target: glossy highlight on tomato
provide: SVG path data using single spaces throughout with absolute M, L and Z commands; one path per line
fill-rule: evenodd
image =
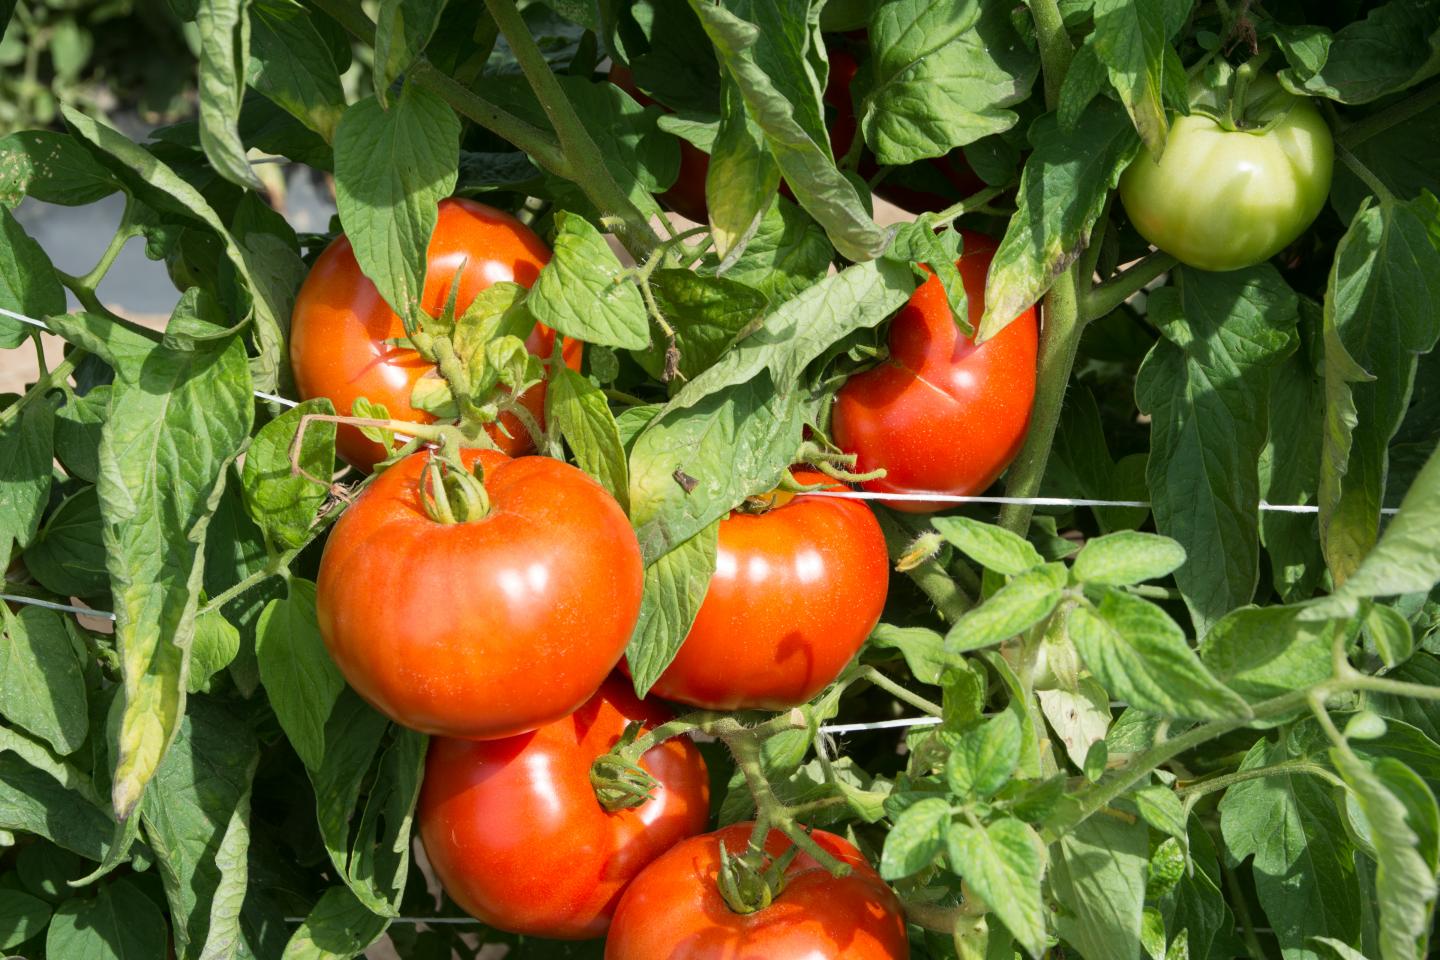
M 745 915 L 730 909 L 717 889 L 721 844 L 733 855 L 745 851 L 754 824 L 744 822 L 681 843 L 653 862 L 632 882 L 620 900 L 606 945 L 605 960 L 843 960 L 903 960 L 909 956 L 907 928 L 899 900 L 853 845 L 840 837 L 820 830 L 811 833 L 817 845 L 851 866 L 849 875 L 837 879 L 805 852 L 798 853 L 784 871 L 784 886 L 769 906 Z M 765 844 L 768 856 L 778 857 L 791 847 L 789 839 L 772 831 Z
M 392 419 L 428 423 L 436 418 L 411 406 L 410 396 L 417 381 L 435 368 L 413 351 L 386 342 L 404 336 L 403 323 L 360 270 L 348 239 L 341 235 L 320 255 L 299 291 L 292 316 L 290 354 L 300 398 L 328 397 L 340 415 L 350 415 L 359 396 L 385 406 Z M 428 250 L 428 267 L 421 304 L 427 314 L 442 314 L 455 278 L 460 277 L 455 307 L 462 312 L 479 292 L 498 282 L 511 281 L 530 287 L 551 255 L 547 247 L 527 226 L 503 211 L 462 198 L 442 200 Z M 357 428 L 342 424 L 337 431 L 337 451 L 350 463 L 367 471 L 388 454 L 381 444 L 366 439 Z M 512 456 L 533 450 L 531 439 L 518 419 L 507 413 L 489 430 L 498 447 Z M 553 347 L 555 332 L 538 324 L 525 342 L 530 351 L 548 361 Z M 521 396 L 522 405 L 543 424 L 545 386 L 542 382 Z M 583 344 L 567 338 L 561 347 L 567 366 L 579 370 Z
M 547 457 L 508 458 L 493 451 L 463 451 L 466 465 L 481 461 L 491 509 L 482 519 L 448 525 L 429 518 L 417 488 L 428 454 L 415 453 L 380 473 L 338 520 L 325 547 L 318 576 L 317 617 L 323 640 L 347 681 L 368 703 L 402 725 L 436 735 L 477 738 L 509 737 L 564 718 L 587 701 L 619 660 L 638 618 L 643 571 L 638 544 L 622 508 L 599 484 L 577 468 Z
M 1174 118 L 1160 161 L 1144 149 L 1122 177 L 1119 194 L 1127 214 L 1142 236 L 1183 263 L 1207 271 L 1231 271 L 1268 260 L 1298 238 L 1320 214 L 1329 195 L 1333 164 L 1333 137 L 1323 117 L 1310 100 L 1286 95 L 1272 76 L 1254 83 L 1250 98 L 1268 98 L 1282 115 L 1259 114 L 1256 129 L 1227 130 L 1216 120 L 1199 113 Z
M 638 700 L 622 677 L 611 677 L 576 713 L 518 737 L 487 741 L 438 738 L 430 746 L 416 820 L 431 864 L 449 896 L 468 913 L 501 930 L 550 938 L 583 939 L 604 935 L 624 887 L 658 855 L 705 828 L 709 806 L 708 774 L 700 752 L 688 737 L 671 738 L 641 756 L 640 765 L 658 782 L 650 799 L 638 807 L 610 812 L 600 805 L 588 776 L 593 761 L 617 744 L 631 721 L 651 728 L 671 718 L 659 705 Z
M 893 319 L 889 332 L 889 357 L 880 365 L 851 377 L 838 393 L 832 423 L 833 440 L 845 451 L 857 455 L 856 471 L 865 472 L 884 467 L 886 476 L 862 484 L 869 491 L 912 494 L 973 495 L 990 486 L 1020 450 L 1027 431 L 1035 393 L 1038 333 L 1034 307 L 1025 311 L 990 340 L 978 346 L 955 325 L 941 282 L 932 275 Z M 965 233 L 959 267 L 966 290 L 970 322 L 977 328 L 984 310 L 984 287 L 995 244 L 981 235 Z M 922 512 L 944 508 L 943 502 L 897 501 L 888 504 L 896 509 Z
M 834 680 L 856 654 L 880 618 L 888 590 L 888 554 L 881 529 L 869 507 L 859 501 L 776 492 L 773 507 L 762 513 L 733 512 L 720 524 L 716 569 L 696 618 L 676 657 L 652 688 L 653 695 L 709 709 L 780 709 L 808 701 Z M 796 479 L 805 484 L 829 482 L 822 474 L 796 470 Z

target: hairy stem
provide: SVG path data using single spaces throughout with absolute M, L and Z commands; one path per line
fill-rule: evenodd
M 1037 371 L 1036 394 L 1029 428 L 1024 445 L 1009 469 L 1005 492 L 1008 497 L 1027 498 L 1038 495 L 1047 465 L 1083 328 L 1078 309 L 1076 272 L 1074 265 L 1058 277 L 1045 299 L 1044 320 Z M 1027 532 L 1034 508 L 1028 504 L 1005 504 L 1000 511 L 1000 525 L 1021 535 Z
M 866 667 L 861 676 L 874 685 L 888 692 L 900 700 L 931 716 L 942 717 L 943 711 L 940 706 L 917 694 L 893 680 L 875 667 Z
M 1410 119 L 1440 103 L 1440 82 L 1436 82 L 1407 98 L 1345 128 L 1337 137 L 1338 142 L 1347 148 L 1353 148 L 1379 134 Z
M 1383 204 L 1393 202 L 1395 198 L 1391 192 L 1372 170 L 1367 166 L 1344 144 L 1337 143 L 1335 148 L 1336 154 L 1341 160 L 1366 186 Z
M 1080 314 L 1085 323 L 1104 317 L 1133 295 L 1178 264 L 1176 258 L 1162 251 L 1155 251 L 1138 261 L 1129 268 L 1094 287 L 1083 299 Z
M 1043 67 L 1046 103 L 1049 110 L 1058 107 L 1060 91 L 1074 53 L 1073 45 L 1065 27 L 1057 0 L 1026 0 L 1035 23 Z
M 640 259 L 660 242 L 645 216 L 633 204 L 605 165 L 603 155 L 586 129 L 534 40 L 513 0 L 484 0 L 500 32 L 506 39 L 558 136 L 561 148 L 578 176 L 572 178 L 583 187 L 602 212 L 619 216 L 624 224 L 622 240 L 629 251 Z

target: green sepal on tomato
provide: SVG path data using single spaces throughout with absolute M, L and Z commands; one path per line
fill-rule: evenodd
M 624 511 L 608 492 L 586 473 L 559 460 L 535 456 L 510 459 L 495 451 L 462 450 L 465 467 L 481 464 L 488 511 L 480 519 L 442 523 L 428 513 L 419 487 L 429 454 L 411 454 L 377 476 L 338 520 L 327 541 L 318 576 L 317 617 L 323 640 L 348 683 L 369 703 L 399 724 L 430 734 L 478 739 L 514 736 L 566 717 L 587 701 L 618 662 L 639 616 L 643 571 L 640 549 Z
M 979 345 L 956 326 L 941 280 L 932 275 L 914 294 L 889 325 L 887 360 L 848 379 L 837 395 L 831 427 L 833 438 L 842 450 L 856 455 L 855 471 L 865 473 L 884 468 L 886 475 L 863 483 L 865 489 L 883 493 L 976 495 L 994 482 L 1020 450 L 1027 432 L 1035 393 L 1038 334 L 1035 308 L 1029 308 L 991 339 Z M 958 268 L 965 288 L 970 321 L 977 330 L 984 311 L 984 287 L 995 244 L 986 236 L 965 232 Z M 944 503 L 928 501 L 895 501 L 888 505 L 899 510 L 926 511 L 944 508 Z
M 724 899 L 718 885 L 722 847 L 734 856 L 746 851 L 755 824 L 742 823 L 684 841 L 653 862 L 630 883 L 617 908 L 605 948 L 605 960 L 728 960 L 732 958 L 763 958 L 770 960 L 903 960 L 909 956 L 906 924 L 899 900 L 853 845 L 839 836 L 818 830 L 809 834 L 816 844 L 851 868 L 845 877 L 835 877 L 805 851 L 797 852 L 783 870 L 782 878 L 768 905 L 749 913 L 736 912 Z M 772 859 L 783 857 L 792 846 L 788 838 L 775 830 L 766 838 L 765 853 Z
M 850 662 L 878 622 L 887 597 L 889 565 L 883 533 L 869 507 L 858 501 L 776 491 L 755 511 L 739 509 L 720 522 L 715 571 L 697 615 L 677 655 L 652 688 L 652 695 L 714 710 L 762 709 L 777 710 L 807 702 L 833 681 Z M 824 475 L 797 470 L 794 478 L 802 484 L 830 483 Z
M 617 744 L 633 722 L 650 729 L 671 718 L 657 704 L 638 700 L 621 677 L 608 680 L 576 713 L 519 737 L 486 741 L 438 738 L 430 746 L 416 820 L 430 862 L 450 898 L 473 916 L 500 930 L 549 938 L 586 939 L 604 935 L 625 886 L 658 855 L 705 829 L 709 807 L 708 774 L 699 750 L 687 736 L 666 740 L 642 754 L 638 765 L 656 781 L 649 800 L 635 807 L 610 811 L 599 805 L 590 777 L 592 763 Z
M 1121 201 L 1136 230 L 1152 244 L 1190 266 L 1209 271 L 1236 270 L 1268 260 L 1298 238 L 1314 221 L 1326 204 L 1331 184 L 1334 150 L 1332 133 L 1312 101 L 1287 93 L 1273 76 L 1265 75 L 1237 93 L 1244 102 L 1216 110 L 1197 109 L 1172 121 L 1164 152 L 1158 161 L 1145 149 L 1123 175 L 1119 188 Z
M 405 336 L 404 323 L 361 271 L 348 240 L 342 234 L 320 255 L 300 288 L 292 315 L 290 357 L 300 398 L 329 397 L 339 414 L 348 416 L 359 397 L 384 406 L 391 419 L 429 424 L 435 417 L 413 406 L 411 398 L 416 382 L 436 369 L 415 351 L 394 342 Z M 527 226 L 503 211 L 461 197 L 442 200 L 427 252 L 427 271 L 421 302 L 422 311 L 434 317 L 442 314 L 454 283 L 456 313 L 462 313 L 482 290 L 506 280 L 530 287 L 550 257 L 550 250 Z M 351 464 L 367 471 L 390 454 L 383 446 L 364 437 L 357 427 L 341 424 L 337 431 L 337 452 Z M 502 451 L 513 456 L 532 451 L 532 440 L 518 419 L 506 412 L 487 432 Z M 552 354 L 555 332 L 537 323 L 525 342 L 529 351 L 544 360 Z M 521 403 L 543 427 L 545 386 L 542 382 L 521 394 Z M 566 337 L 561 346 L 566 366 L 579 370 L 584 344 Z

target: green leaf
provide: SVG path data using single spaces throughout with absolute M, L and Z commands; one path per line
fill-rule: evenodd
M 676 139 L 656 127 L 657 109 L 643 107 L 612 83 L 591 81 L 587 76 L 561 76 L 556 78 L 600 152 L 606 167 L 633 204 L 643 212 L 660 213 L 652 194 L 673 184 L 679 168 L 680 156 Z M 489 77 L 486 81 L 486 95 L 538 129 L 550 129 L 549 117 L 523 76 Z M 558 208 L 595 219 L 614 211 L 597 211 L 577 183 L 544 173 L 544 190 Z
M 61 755 L 73 753 L 84 742 L 88 729 L 85 681 L 69 635 L 59 613 L 33 606 L 25 606 L 17 613 L 11 613 L 7 606 L 0 606 L 0 620 L 5 628 L 0 635 L 0 711 L 7 719 L 46 740 Z
M 1137 790 L 1133 796 L 1136 807 L 1143 819 L 1154 828 L 1177 839 L 1182 843 L 1186 842 L 1188 834 L 1184 809 L 1180 800 L 1174 790 L 1160 785 L 1151 785 Z
M 935 0 L 888 0 L 875 6 L 868 26 L 874 79 L 859 116 L 865 138 L 881 165 L 900 165 L 947 154 L 951 149 L 1012 128 L 1019 118 L 1010 108 L 1027 98 L 1038 69 L 1037 57 L 1019 40 L 1007 8 L 974 0 L 941 3 Z
M 1094 51 L 1099 61 L 1105 66 L 1111 81 L 1149 152 L 1157 159 L 1164 153 L 1168 130 L 1165 106 L 1163 102 L 1165 55 L 1168 44 L 1165 3 L 1161 0 L 1097 0 L 1095 7 Z
M 227 340 L 201 342 L 194 350 L 179 351 L 155 344 L 145 355 L 118 357 L 111 411 L 102 434 L 98 491 L 105 524 L 105 545 L 117 620 L 115 635 L 125 681 L 125 699 L 114 785 L 114 807 L 123 818 L 133 810 L 176 730 L 185 704 L 186 664 L 203 572 L 202 542 L 224 486 L 227 470 L 248 435 L 253 414 L 252 389 L 243 341 L 233 336 Z M 176 319 L 198 318 L 198 288 L 191 288 L 176 309 Z
M 626 658 L 637 694 L 643 697 L 675 657 L 697 615 L 715 570 L 719 519 L 646 568 L 640 614 L 626 650 Z
M 1410 204 L 1387 203 L 1365 209 L 1355 217 L 1337 249 L 1326 292 L 1324 321 L 1326 418 L 1320 485 L 1320 530 L 1326 560 L 1337 584 L 1347 581 L 1377 540 L 1388 460 L 1388 446 L 1409 404 L 1418 354 L 1431 350 L 1440 336 L 1440 319 L 1426 305 L 1440 301 L 1440 253 L 1426 232 L 1436 215 L 1434 199 Z
M 1041 882 L 1045 872 L 1044 852 L 1039 837 L 1031 827 L 1018 820 L 1007 818 L 979 827 L 963 823 L 952 823 L 947 834 L 947 844 L 952 864 L 1028 954 L 1037 960 L 1042 956 L 1046 942 L 1046 919 L 1041 894 Z
M 256 636 L 256 647 L 260 676 L 278 720 L 288 739 L 309 770 L 319 770 L 326 755 L 326 723 L 345 683 L 322 641 L 316 617 L 316 586 L 310 581 L 292 577 L 287 598 L 270 601 L 259 619 Z
M 291 449 L 303 417 L 311 415 L 335 415 L 335 408 L 329 399 L 321 397 L 305 401 L 268 423 L 255 435 L 247 451 L 243 472 L 243 488 L 247 509 L 273 543 L 283 549 L 299 547 L 306 542 L 315 519 L 329 492 L 329 480 L 334 471 L 336 424 L 316 420 L 307 423 L 297 460 L 303 474 L 297 475 L 292 472 Z
M 10 950 L 44 930 L 51 918 L 52 908 L 44 901 L 18 890 L 0 889 L 0 949 Z
M 1184 632 L 1162 609 L 1140 598 L 1106 587 L 1097 606 L 1081 606 L 1072 610 L 1067 629 L 1087 667 L 1110 693 L 1140 709 L 1165 716 L 1206 719 L 1248 716 L 1249 708 L 1241 698 L 1219 681 L 1203 664 L 1187 644 Z
M 1023 573 L 1041 565 L 1044 561 L 1037 549 L 1022 537 L 998 526 L 960 516 L 935 518 L 932 522 L 935 529 L 950 543 L 977 563 L 997 573 L 1009 576 Z
M 933 685 L 939 685 L 946 670 L 952 668 L 964 668 L 965 662 L 964 657 L 946 650 L 944 638 L 933 630 L 922 627 L 902 627 L 880 622 L 868 638 L 868 645 L 877 648 L 899 650 L 912 674 L 920 682 Z
M 1428 592 L 1440 579 L 1440 560 L 1434 547 L 1440 532 L 1440 450 L 1436 450 L 1415 479 L 1396 516 L 1391 520 L 1379 542 L 1367 553 L 1359 566 L 1334 596 L 1311 607 L 1305 615 L 1316 619 L 1352 615 L 1358 608 L 1358 598 Z
M 373 913 L 397 916 L 408 873 L 412 822 L 420 791 L 428 738 L 416 731 L 395 727 L 393 739 L 381 754 L 376 770 L 374 782 L 360 822 L 358 834 L 351 851 L 348 873 L 351 889 Z
M 1414 637 L 1409 623 L 1398 610 L 1379 604 L 1371 604 L 1364 617 L 1365 630 L 1386 668 L 1393 668 L 1407 660 L 1414 653 Z
M 1269 399 L 1269 437 L 1259 462 L 1262 496 L 1271 504 L 1311 504 L 1316 501 L 1322 452 L 1325 403 L 1320 342 L 1321 312 L 1319 305 L 1305 297 L 1299 301 L 1301 322 L 1298 328 L 1300 344 L 1296 351 L 1272 369 Z M 1272 581 L 1284 602 L 1298 602 L 1313 596 L 1324 570 L 1314 515 L 1267 510 L 1260 517 L 1261 539 L 1270 562 Z
M 397 101 L 386 111 L 373 96 L 355 103 L 346 110 L 335 133 L 335 191 L 340 219 L 363 273 L 400 317 L 418 320 L 427 267 L 427 249 L 438 215 L 438 203 L 453 191 L 458 175 L 459 120 L 448 104 L 436 94 L 407 81 Z
M 645 348 L 650 342 L 648 319 L 639 289 L 623 277 L 626 271 L 597 229 L 582 217 L 562 211 L 555 216 L 556 232 L 553 257 L 541 271 L 526 301 L 537 320 L 566 335 L 592 343 L 637 350 Z
M 773 302 L 790 299 L 825 276 L 830 265 L 834 250 L 821 227 L 793 203 L 777 195 L 765 210 L 753 235 L 738 258 L 726 266 L 722 276 L 757 290 Z M 719 265 L 713 254 L 702 260 L 701 272 L 714 271 Z
M 593 476 L 628 510 L 628 468 L 615 419 L 604 392 L 587 378 L 571 370 L 562 363 L 552 363 L 550 380 L 545 401 L 546 418 L 563 435 L 580 467 Z
M 0 205 L 14 208 L 25 195 L 44 202 L 73 206 L 88 205 L 120 189 L 118 183 L 75 139 L 65 133 L 48 130 L 25 130 L 0 138 Z
M 1075 948 L 1084 960 L 1137 960 L 1140 953 L 1140 932 L 1145 894 L 1145 877 L 1149 855 L 1147 829 L 1142 821 L 1126 822 L 1107 815 L 1092 816 L 1062 837 L 1053 849 L 1052 887 L 1059 901 L 1069 908 L 1059 916 L 1058 931 L 1062 940 Z
M 425 738 L 414 732 L 395 727 L 346 688 L 336 702 L 325 728 L 325 755 L 319 768 L 308 770 L 316 795 L 318 821 L 324 845 L 341 879 L 373 913 L 395 916 L 408 869 L 408 839 L 423 766 Z M 371 791 L 361 806 L 361 794 L 368 785 Z
M 1424 954 L 1437 892 L 1434 864 L 1428 863 L 1418 848 L 1417 816 L 1432 827 L 1438 816 L 1434 797 L 1425 792 L 1429 815 L 1410 810 L 1393 789 L 1408 771 L 1402 764 L 1385 757 L 1371 766 L 1343 747 L 1331 751 L 1332 760 L 1352 791 L 1352 795 L 1369 828 L 1369 839 L 1375 851 L 1377 864 L 1375 884 L 1380 916 L 1380 948 L 1382 960 L 1408 960 Z
M 855 185 L 838 170 L 831 154 L 820 95 L 821 86 L 806 55 L 807 34 L 793 28 L 809 20 L 809 0 L 747 3 L 744 17 L 720 6 L 690 0 L 715 48 L 723 70 L 736 84 L 751 119 L 762 129 L 769 150 L 802 207 L 819 222 L 840 254 L 853 261 L 867 261 L 879 256 L 887 244 L 887 232 L 873 222 Z
M 1366 103 L 1421 82 L 1440 71 L 1440 25 L 1437 21 L 1435 0 L 1394 0 L 1371 9 L 1366 18 L 1349 24 L 1335 34 L 1328 48 L 1328 55 L 1317 73 L 1305 77 L 1293 69 L 1280 72 L 1281 81 L 1297 93 L 1322 96 L 1350 104 Z
M 1153 292 L 1148 303 L 1149 316 L 1164 335 L 1144 361 L 1137 378 L 1136 395 L 1140 408 L 1151 416 L 1151 450 L 1147 474 L 1157 529 L 1180 542 L 1189 558 L 1175 575 L 1199 634 L 1226 612 L 1251 601 L 1259 574 L 1259 460 L 1267 439 L 1266 402 L 1270 392 L 1271 369 L 1294 349 L 1297 300 L 1282 278 L 1269 264 L 1223 274 L 1180 268 L 1173 287 Z
M 260 747 L 243 718 L 221 703 L 202 698 L 190 704 L 175 741 L 155 773 L 154 789 L 147 791 L 141 810 L 146 834 L 155 853 L 173 921 L 177 953 L 183 956 L 218 957 L 233 955 L 240 939 L 240 910 L 246 894 L 252 781 L 260 758 Z
M 727 513 L 746 496 L 773 489 L 798 448 L 806 409 L 814 400 L 799 385 L 803 370 L 837 341 L 855 330 L 873 327 L 902 304 L 914 288 L 909 268 L 886 260 L 856 265 L 821 281 L 771 311 L 751 334 L 743 338 L 715 364 L 684 386 L 637 438 L 630 457 L 630 514 L 647 561 L 653 561 Z M 675 476 L 677 469 L 698 482 L 688 492 Z
M 765 313 L 768 299 L 757 290 L 725 277 L 706 277 L 689 270 L 661 269 L 652 276 L 652 291 L 660 310 L 675 330 L 675 345 L 678 351 L 678 371 L 682 381 L 691 380 L 717 361 L 734 340 Z M 660 379 L 665 371 L 667 343 L 658 337 L 648 350 L 634 357 L 653 378 Z
M 70 899 L 61 904 L 54 914 L 47 934 L 45 947 L 47 957 L 81 960 L 129 960 L 141 958 L 158 958 L 166 956 L 168 932 L 165 920 L 155 903 L 128 880 L 118 879 L 100 888 L 96 897 L 88 900 Z
M 109 581 L 106 567 L 98 498 L 94 488 L 88 486 L 63 501 L 49 514 L 31 546 L 25 550 L 23 557 L 27 571 L 45 588 L 63 597 L 99 597 L 108 593 Z
M 885 838 L 879 869 L 882 877 L 889 880 L 895 880 L 915 874 L 928 867 L 946 847 L 946 829 L 950 822 L 952 813 L 950 803 L 942 797 L 927 797 L 909 806 L 895 818 L 893 826 Z
M 66 312 L 65 294 L 55 270 L 42 248 L 24 230 L 8 209 L 0 207 L 0 307 L 36 319 L 42 319 L 53 314 Z M 0 316 L 0 348 L 13 349 L 29 339 L 33 329 L 11 318 Z M 6 162 L 0 154 L 0 163 Z
M 1353 852 L 1329 786 L 1314 776 L 1298 774 L 1257 778 L 1232 785 L 1219 804 L 1220 822 L 1226 846 L 1238 860 L 1253 856 L 1252 869 L 1258 898 L 1287 960 L 1318 960 L 1318 956 L 1307 944 L 1307 938 L 1324 933 L 1351 943 L 1358 935 L 1362 905 Z M 1242 772 L 1297 758 L 1283 745 L 1261 741 L 1253 746 L 1239 768 Z
M 238 122 L 245 89 L 245 76 L 249 53 L 250 20 L 248 14 L 249 0 L 200 0 L 195 23 L 200 42 L 199 61 L 199 132 L 201 145 L 214 170 L 226 179 L 244 188 L 262 191 L 263 187 L 246 160 L 246 148 L 240 137 Z
M 17 416 L 0 426 L 0 556 L 7 564 L 16 547 L 24 548 L 35 538 L 50 491 L 52 475 L 54 406 L 47 396 L 26 406 Z
M 1073 566 L 1074 577 L 1083 583 L 1124 586 L 1162 578 L 1180 568 L 1186 559 L 1185 549 L 1172 538 L 1136 531 L 1121 531 L 1088 540 L 1076 557 Z
M 1159 906 L 1168 930 L 1187 930 L 1187 944 L 1191 955 L 1198 957 L 1223 956 L 1224 945 L 1235 937 L 1235 923 L 1221 888 L 1224 882 L 1214 844 L 1208 830 L 1193 816 L 1189 823 L 1188 837 L 1184 844 L 1188 851 L 1188 860 L 1191 868 L 1184 871 L 1171 891 L 1159 898 Z M 1244 951 L 1237 950 L 1228 955 L 1238 955 Z
M 967 802 L 977 798 L 988 798 L 1001 789 L 1011 777 L 1019 763 L 1022 734 L 1018 718 L 1013 712 L 1005 711 L 962 735 L 952 750 L 946 765 L 946 779 L 952 793 Z
M 58 762 L 39 743 L 23 741 L 18 733 L 0 728 L 0 748 L 6 751 L 0 758 L 0 829 L 21 831 L 48 838 L 63 847 L 94 860 L 101 860 L 109 849 L 116 826 L 114 819 L 97 801 L 86 796 L 86 788 L 93 794 L 87 780 L 72 767 Z M 38 765 L 16 750 L 34 755 Z
M 1091 229 L 1123 172 L 1139 150 L 1139 141 L 1126 114 L 1114 103 L 1101 97 L 1089 105 L 1074 131 L 1062 130 L 1053 114 L 1040 117 L 1029 131 L 1034 150 L 1023 169 L 1015 213 L 989 270 L 985 298 L 986 311 L 980 325 L 979 340 L 988 340 L 1043 296 L 1055 279 L 1089 243 Z
M 149 207 L 187 223 L 195 223 L 209 229 L 219 238 L 227 259 L 252 293 L 259 293 L 265 286 L 257 281 L 251 269 L 252 254 L 237 243 L 228 228 L 202 194 L 157 157 L 108 124 L 92 119 L 62 103 L 60 108 L 68 126 L 93 154 L 118 177 L 127 192 Z M 283 362 L 284 330 L 288 325 L 288 313 L 265 297 L 257 295 L 250 298 L 249 317 L 256 324 L 254 333 L 261 355 L 253 361 L 255 389 L 270 390 L 276 385 Z M 232 327 L 214 327 L 201 338 L 196 329 L 166 331 L 172 347 L 189 350 L 195 340 L 225 338 L 240 328 L 238 324 Z M 122 336 L 115 325 L 103 320 L 104 337 Z M 76 315 L 83 322 L 88 319 L 93 328 L 97 319 Z
M 1118 463 L 1112 456 L 1107 435 L 1094 394 L 1086 387 L 1072 384 L 1066 395 L 1054 447 L 1041 489 L 1042 495 L 1068 498 L 1079 497 L 1101 500 L 1148 501 L 1149 494 L 1144 481 L 1145 454 L 1131 454 Z M 1149 515 L 1149 507 L 1093 507 L 1093 512 L 1102 532 L 1139 528 Z
M 250 85 L 326 140 L 333 141 L 336 128 L 345 109 L 345 97 L 337 64 L 307 9 L 295 0 L 251 0 L 251 45 L 247 76 Z
M 1246 607 L 1233 611 L 1215 623 L 1199 646 L 1200 658 L 1222 683 L 1253 701 L 1260 701 L 1319 684 L 1332 677 L 1331 647 L 1332 629 L 1331 624 L 1307 622 L 1302 617 L 1303 607 Z
M 1064 563 L 1050 563 L 1016 575 L 982 603 L 968 611 L 954 623 L 946 637 L 946 649 L 952 652 L 962 653 L 994 645 L 1023 632 L 1047 618 L 1059 603 L 1069 578 Z
M 715 256 L 723 262 L 731 262 L 748 248 L 768 210 L 773 210 L 780 178 L 779 167 L 767 149 L 763 131 L 746 111 L 743 97 L 733 79 L 726 76 L 721 79 L 721 117 L 706 172 L 706 210 L 715 244 Z
M 392 83 L 418 59 L 438 25 L 447 0 L 382 0 L 376 20 L 373 78 L 375 94 L 382 106 L 387 106 L 387 92 Z
M 102 427 L 109 408 L 111 389 L 110 385 L 94 386 L 82 396 L 73 395 L 56 410 L 54 428 L 54 454 L 70 476 L 93 484 L 98 477 L 98 450 Z
M 227 621 L 220 611 L 211 611 L 197 617 L 187 680 L 188 693 L 207 692 L 210 688 L 210 680 L 234 661 L 240 650 L 241 638 L 238 629 Z
M 282 960 L 351 960 L 380 938 L 391 921 L 374 914 L 345 887 L 337 886 L 328 889 L 295 931 L 286 945 Z
M 1108 694 L 1093 678 L 1085 677 L 1080 679 L 1074 692 L 1063 688 L 1035 691 L 1047 721 L 1065 746 L 1067 754 L 1077 769 L 1084 770 L 1090 750 L 1096 743 L 1104 741 L 1111 723 L 1110 699 Z

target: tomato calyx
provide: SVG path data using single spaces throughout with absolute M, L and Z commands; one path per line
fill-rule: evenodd
M 918 535 L 895 563 L 894 569 L 899 572 L 907 572 L 915 569 L 936 557 L 946 541 L 941 535 L 933 531 Z
M 824 446 L 812 440 L 806 440 L 802 444 L 794 460 L 821 472 L 826 476 L 843 483 L 856 484 L 885 478 L 887 472 L 883 467 L 863 473 L 854 472 L 852 468 L 856 465 L 858 457 L 856 453 L 846 453 L 828 445 Z M 821 483 L 806 485 L 797 484 L 787 470 L 786 478 L 794 485 L 790 488 L 794 492 L 808 492 L 824 488 L 831 485 Z
M 626 728 L 619 742 L 609 751 L 598 756 L 591 764 L 589 779 L 597 800 L 604 809 L 611 813 L 638 807 L 652 799 L 659 782 L 638 764 L 638 757 L 630 756 L 631 750 L 641 732 L 641 724 L 632 721 Z
M 720 865 L 716 880 L 718 890 L 726 905 L 737 914 L 749 914 L 761 911 L 772 904 L 784 890 L 786 870 L 799 851 L 799 846 L 792 846 L 781 855 L 767 862 L 763 849 L 756 850 L 753 838 L 751 848 L 739 855 L 730 853 L 722 841 L 719 847 Z
M 476 460 L 473 473 L 457 460 L 440 451 L 432 451 L 418 481 L 419 495 L 423 508 L 430 519 L 438 523 L 451 524 L 479 521 L 488 514 L 490 505 L 483 481 L 483 468 L 480 461 Z

